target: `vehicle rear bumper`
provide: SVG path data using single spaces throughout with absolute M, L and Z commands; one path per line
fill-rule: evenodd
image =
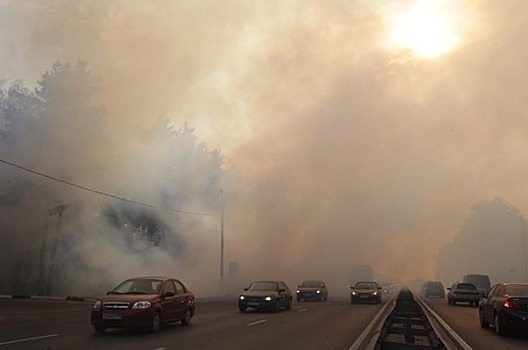
M 370 295 L 366 296 L 364 295 L 352 295 L 351 298 L 352 301 L 357 303 L 368 302 L 380 302 L 381 300 L 381 295 L 375 295 L 377 296 Z
M 504 312 L 503 315 L 505 320 L 510 328 L 521 331 L 528 331 L 528 313 L 508 312 Z
M 301 292 L 297 293 L 297 298 L 300 299 L 307 299 L 320 300 L 323 298 L 323 294 L 322 293 L 310 292 Z

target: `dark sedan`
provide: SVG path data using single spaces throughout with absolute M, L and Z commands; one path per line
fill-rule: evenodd
M 180 322 L 184 325 L 189 325 L 195 311 L 195 296 L 183 283 L 176 279 L 167 277 L 141 277 L 127 280 L 123 282 L 105 296 L 96 301 L 91 312 L 91 323 L 97 333 L 102 333 L 108 328 L 144 327 L 155 333 L 159 331 L 162 324 Z
M 244 290 L 239 297 L 238 304 L 240 312 L 245 312 L 249 308 L 260 310 L 268 310 L 276 313 L 280 308 L 291 309 L 293 296 L 291 291 L 283 281 L 254 281 L 248 288 L 244 288 Z
M 456 282 L 448 289 L 448 293 L 447 297 L 449 305 L 456 305 L 457 302 L 467 302 L 473 306 L 477 306 L 480 300 L 480 293 L 474 284 L 468 283 Z
M 439 281 L 427 281 L 422 287 L 422 293 L 426 298 L 433 297 L 444 298 L 445 296 L 444 288 L 443 284 Z
M 488 328 L 490 324 L 494 325 L 497 335 L 506 335 L 513 330 L 518 330 L 524 332 L 528 332 L 528 283 L 500 283 L 493 286 L 485 297 L 479 302 L 479 314 L 480 324 L 482 328 Z
M 296 292 L 297 296 L 297 301 L 306 300 L 326 301 L 328 297 L 328 293 L 327 288 L 324 282 L 319 280 L 309 280 L 301 283 L 298 287 Z
M 351 289 L 351 304 L 357 303 L 364 302 L 373 302 L 378 304 L 381 303 L 381 287 L 375 282 L 366 281 L 364 282 L 357 282 Z

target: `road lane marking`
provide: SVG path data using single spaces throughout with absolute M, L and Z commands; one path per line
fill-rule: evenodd
M 47 335 L 35 337 L 28 338 L 10 341 L 0 343 L 0 346 L 12 344 L 17 343 L 30 341 L 48 338 L 59 336 L 59 334 L 50 334 L 52 335 Z
M 308 310 L 308 308 L 305 308 L 298 310 L 298 313 L 304 312 Z
M 268 321 L 264 319 L 263 320 L 259 320 L 248 324 L 246 325 L 251 326 L 262 323 Z

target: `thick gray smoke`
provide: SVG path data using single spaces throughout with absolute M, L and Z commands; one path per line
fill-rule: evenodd
M 54 112 L 31 130 L 37 139 L 28 138 L 0 152 L 21 163 L 91 187 L 162 206 L 169 202 L 184 210 L 215 213 L 211 216 L 191 216 L 138 209 L 135 215 L 107 200 L 50 183 L 50 193 L 61 193 L 36 210 L 37 202 L 20 198 L 18 215 L 57 226 L 58 216 L 45 217 L 42 213 L 74 197 L 83 203 L 83 210 L 68 206 L 61 222 L 61 231 L 67 233 L 67 222 L 84 227 L 88 237 L 104 237 L 118 227 L 142 226 L 140 217 L 154 218 L 160 227 L 149 234 L 165 233 L 175 241 L 172 255 L 154 246 L 146 264 L 131 257 L 130 268 L 120 269 L 119 277 L 138 272 L 141 266 L 178 265 L 174 273 L 188 278 L 203 291 L 218 283 L 220 188 L 224 189 L 226 262 L 238 262 L 239 276 L 229 285 L 235 288 L 257 278 L 282 278 L 291 286 L 307 278 L 327 279 L 335 291 L 345 291 L 353 264 L 372 265 L 376 276 L 403 280 L 453 278 L 437 265 L 447 260 L 465 261 L 454 248 L 441 248 L 456 243 L 471 207 L 498 197 L 522 213 L 528 208 L 525 192 L 528 167 L 526 130 L 528 125 L 524 104 L 528 83 L 524 68 L 527 57 L 525 24 L 528 5 L 513 1 L 335 1 L 328 3 L 297 1 L 232 1 L 228 2 L 110 1 L 82 3 L 65 0 L 52 2 L 8 1 L 0 5 L 0 44 L 9 50 L 0 51 L 0 76 L 12 82 L 21 77 L 30 91 L 55 61 L 72 62 L 85 59 L 94 73 L 92 103 L 75 112 L 82 124 Z M 166 115 L 168 125 L 187 125 L 195 131 L 180 134 L 209 149 L 222 149 L 224 163 L 189 164 L 190 154 L 187 147 L 166 147 L 154 131 L 160 113 Z M 98 272 L 114 262 L 115 250 L 100 251 L 94 239 L 88 238 L 81 245 Z M 38 242 L 39 230 L 9 221 L 19 239 L 3 239 L 3 244 L 30 249 L 26 241 Z M 6 190 L 31 189 L 35 179 L 4 168 Z M 155 188 L 168 183 L 163 165 L 176 149 L 178 170 L 170 173 L 179 185 Z M 441 41 L 438 32 L 423 26 L 439 22 L 450 36 Z M 422 26 L 396 32 L 396 22 L 405 13 L 404 24 Z M 101 227 L 102 215 L 118 217 L 116 223 Z M 442 6 L 430 12 L 439 17 L 426 18 L 427 3 Z M 120 247 L 121 236 L 115 233 L 113 247 Z M 74 94 L 86 97 L 87 89 L 80 87 Z M 444 51 L 432 56 L 429 44 Z M 9 269 L 23 269 L 12 262 Z M 77 210 L 83 214 L 68 219 Z M 506 248 L 501 254 L 515 254 Z M 523 266 L 511 266 L 516 272 Z
M 192 129 L 186 126 L 176 129 L 171 126 L 167 117 L 160 117 L 155 125 L 143 130 L 116 130 L 108 127 L 104 110 L 93 106 L 91 96 L 101 79 L 94 79 L 86 64 L 81 62 L 75 67 L 57 62 L 40 80 L 38 88 L 34 94 L 18 83 L 2 89 L 1 101 L 3 126 L 0 140 L 2 164 L 0 192 L 2 219 L 2 247 L 9 247 L 2 256 L 2 276 L 9 276 L 9 283 L 3 285 L 4 293 L 94 293 L 111 287 L 119 279 L 136 275 L 192 275 L 197 267 L 189 266 L 197 256 L 212 265 L 211 255 L 202 256 L 195 252 L 205 234 L 212 234 L 219 215 L 222 158 L 218 151 L 210 151 L 197 141 Z M 199 272 L 203 276 L 214 276 L 213 269 L 202 266 Z
M 463 275 L 476 273 L 489 275 L 493 284 L 502 281 L 524 281 L 526 277 L 526 251 L 523 249 L 526 243 L 526 222 L 519 210 L 499 199 L 481 202 L 474 205 L 469 216 L 452 242 L 443 246 L 440 251 L 437 263 L 437 276 L 448 284 L 458 281 L 462 281 Z

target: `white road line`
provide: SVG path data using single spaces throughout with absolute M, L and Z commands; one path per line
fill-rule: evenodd
M 248 324 L 246 325 L 251 326 L 261 323 L 268 321 L 264 319 L 263 320 L 259 320 Z
M 298 310 L 298 313 L 304 312 L 308 310 L 308 308 L 305 308 Z
M 7 345 L 11 344 L 24 342 L 42 339 L 54 337 L 59 336 L 59 334 L 50 334 L 52 335 L 47 335 L 35 337 L 28 338 L 10 341 L 0 343 L 0 346 Z

